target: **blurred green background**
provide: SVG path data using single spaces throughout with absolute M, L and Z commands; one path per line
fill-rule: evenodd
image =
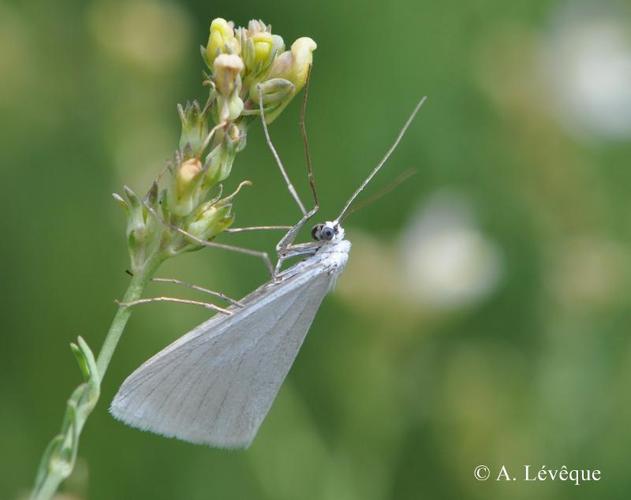
M 0 165 L 3 206 L 0 269 L 2 342 L 0 357 L 0 498 L 16 499 L 30 488 L 42 449 L 60 426 L 65 400 L 81 378 L 67 344 L 79 333 L 97 350 L 128 280 L 123 215 L 109 195 L 126 183 L 142 193 L 176 148 L 179 132 L 175 103 L 203 96 L 198 45 L 206 43 L 209 21 L 219 15 L 242 25 L 261 17 L 289 42 L 305 34 L 317 40 L 308 123 L 324 219 L 334 217 L 352 191 L 382 155 L 420 95 L 430 97 L 404 141 L 370 191 L 376 192 L 409 166 L 419 172 L 389 196 L 351 216 L 345 228 L 354 245 L 347 270 L 323 306 L 288 379 L 252 447 L 243 453 L 209 449 L 133 430 L 112 419 L 106 409 L 118 386 L 139 364 L 207 316 L 205 311 L 166 303 L 137 309 L 104 381 L 102 399 L 84 430 L 77 473 L 66 483 L 66 494 L 76 499 L 508 499 L 627 499 L 631 494 L 631 403 L 630 280 L 631 26 L 626 3 L 488 0 L 266 2 L 5 0 L 0 5 Z M 238 157 L 227 189 L 246 177 L 255 183 L 236 199 L 237 225 L 294 223 L 298 217 L 257 126 L 251 126 L 248 147 Z M 170 261 L 160 272 L 240 297 L 267 278 L 259 260 L 215 250 L 199 252 Z M 486 463 L 495 475 L 502 464 L 521 479 L 523 465 L 602 470 L 602 481 L 583 484 L 475 481 L 473 468 Z M 270 127 L 274 141 L 304 198 L 308 199 L 298 122 L 297 101 Z M 276 235 L 222 235 L 221 241 L 272 250 Z M 181 294 L 180 290 L 154 286 L 147 294 Z

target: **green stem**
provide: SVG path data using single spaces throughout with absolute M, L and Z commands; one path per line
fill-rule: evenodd
M 131 315 L 131 308 L 120 305 L 111 324 L 96 362 L 89 351 L 88 355 L 94 368 L 91 373 L 86 374 L 86 381 L 74 390 L 68 401 L 61 431 L 48 445 L 42 457 L 30 500 L 51 500 L 62 481 L 70 475 L 74 467 L 79 445 L 79 437 L 86 421 L 98 401 L 100 390 L 100 384 L 107 370 L 115 350 Z M 142 269 L 136 271 L 129 284 L 122 301 L 124 303 L 132 302 L 140 298 L 144 289 L 161 263 L 159 257 L 149 258 Z M 87 345 L 80 339 L 88 350 Z
M 99 375 L 102 380 L 107 370 L 112 357 L 128 321 L 131 315 L 131 308 L 120 306 L 115 315 L 100 351 L 97 360 L 97 366 Z M 161 262 L 157 259 L 153 259 L 148 261 L 142 269 L 134 274 L 122 300 L 123 303 L 129 303 L 139 299 L 144 289 Z

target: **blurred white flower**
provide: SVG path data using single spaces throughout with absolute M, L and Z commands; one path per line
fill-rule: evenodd
M 543 39 L 540 55 L 544 76 L 552 91 L 554 105 L 560 121 L 569 132 L 580 137 L 587 135 L 595 135 L 603 138 L 620 139 L 631 137 L 631 25 L 628 13 L 618 8 L 618 4 L 608 1 L 597 0 L 588 2 L 569 2 L 557 12 L 549 35 Z
M 401 239 L 400 245 L 401 265 L 405 287 L 412 300 L 430 307 L 444 309 L 458 308 L 477 302 L 494 290 L 500 279 L 502 268 L 502 259 L 497 246 L 486 237 L 476 225 L 471 208 L 465 199 L 455 194 L 438 193 L 416 212 Z

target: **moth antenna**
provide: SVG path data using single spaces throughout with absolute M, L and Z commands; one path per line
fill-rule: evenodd
M 370 205 L 391 192 L 404 182 L 414 175 L 418 173 L 415 169 L 411 168 L 405 171 L 398 176 L 389 184 L 376 193 L 365 199 L 360 202 L 347 211 L 345 218 L 347 218 L 354 213 Z
M 424 96 L 417 104 L 409 117 L 403 126 L 394 142 L 388 150 L 383 158 L 371 172 L 368 176 L 357 189 L 346 203 L 343 209 L 336 219 L 338 221 L 342 221 L 347 214 L 350 207 L 357 197 L 371 181 L 374 177 L 381 169 L 395 150 L 423 104 L 426 100 L 428 96 Z

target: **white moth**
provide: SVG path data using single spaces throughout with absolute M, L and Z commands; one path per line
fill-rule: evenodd
M 316 225 L 311 233 L 315 242 L 292 245 L 295 235 L 316 211 L 317 207 L 309 212 L 285 236 L 277 247 L 279 257 L 277 271 L 285 258 L 308 255 L 306 259 L 287 269 L 228 309 L 231 314 L 218 314 L 195 328 L 145 362 L 126 379 L 113 400 L 110 410 L 113 416 L 131 426 L 194 443 L 226 448 L 247 448 L 256 435 L 297 355 L 324 297 L 332 288 L 346 264 L 351 245 L 344 237 L 344 230 L 340 223 L 353 201 L 383 165 L 396 147 L 424 100 L 418 104 L 389 151 L 349 200 L 340 214 L 334 221 Z

